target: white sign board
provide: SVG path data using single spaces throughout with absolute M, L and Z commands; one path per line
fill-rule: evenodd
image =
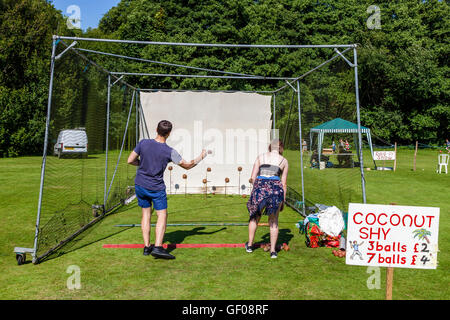
M 347 239 L 346 264 L 352 265 L 428 269 L 436 269 L 437 265 L 439 219 L 440 208 L 431 207 L 399 206 L 389 205 L 357 204 L 351 202 L 349 205 Z
M 396 156 L 396 155 L 395 151 L 374 151 L 373 155 L 373 159 L 376 160 L 395 160 Z

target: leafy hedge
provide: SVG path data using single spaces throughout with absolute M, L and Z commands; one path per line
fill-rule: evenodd
M 377 1 L 381 14 L 381 29 L 368 29 L 367 21 L 371 15 L 367 10 L 374 1 L 360 0 L 215 0 L 204 1 L 183 0 L 123 0 L 103 16 L 98 29 L 85 31 L 83 36 L 158 41 L 270 44 L 291 44 L 358 43 L 359 70 L 362 124 L 371 128 L 375 135 L 385 140 L 407 144 L 417 140 L 430 144 L 442 144 L 450 132 L 449 79 L 449 7 L 449 1 L 427 0 Z M 75 31 L 67 29 L 61 13 L 44 0 L 0 0 L 0 129 L 0 156 L 14 156 L 41 153 L 45 118 L 52 34 L 73 35 Z M 185 48 L 87 43 L 84 47 L 167 62 L 186 63 L 194 66 L 269 76 L 285 76 L 300 75 L 331 56 L 331 49 L 314 50 Z M 128 81 L 140 87 L 231 89 L 273 89 L 262 82 L 164 78 L 156 79 L 129 77 Z M 337 67 L 326 91 L 328 101 L 322 112 L 328 111 L 334 115 L 351 113 L 354 106 L 350 95 L 353 89 L 341 90 L 349 77 Z M 94 58 L 108 69 L 117 71 L 166 72 L 186 72 L 180 69 L 101 57 Z M 315 76 L 305 90 L 305 99 L 320 90 L 313 85 L 321 82 L 320 74 Z

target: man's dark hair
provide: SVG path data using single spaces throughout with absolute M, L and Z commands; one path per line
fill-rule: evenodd
M 163 120 L 158 123 L 157 132 L 159 135 L 165 137 L 171 133 L 172 129 L 172 124 L 171 122 L 166 120 Z

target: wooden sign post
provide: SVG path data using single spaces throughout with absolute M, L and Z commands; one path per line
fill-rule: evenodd
M 415 149 L 414 158 L 413 171 L 416 171 L 416 159 L 418 148 L 418 141 L 416 141 Z
M 347 238 L 350 244 L 346 252 L 346 264 L 351 265 L 387 267 L 386 290 L 386 300 L 392 300 L 392 294 L 394 268 L 436 269 L 437 264 L 439 218 L 440 209 L 432 207 L 399 206 L 393 205 L 359 204 L 349 203 Z
M 386 278 L 386 300 L 392 300 L 393 279 L 394 273 L 394 268 L 392 267 L 387 267 Z M 396 205 L 396 203 L 390 203 L 390 205 Z
M 393 281 L 394 269 L 393 267 L 389 267 L 387 268 L 386 287 L 386 300 L 392 300 L 392 295 Z
M 397 159 L 397 155 L 396 157 L 397 153 L 397 142 L 395 142 L 395 148 L 394 153 L 395 151 L 394 167 L 394 171 L 396 171 Z

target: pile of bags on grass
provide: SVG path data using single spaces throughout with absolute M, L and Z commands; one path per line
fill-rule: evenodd
M 346 229 L 343 212 L 335 206 L 327 206 L 319 204 L 315 204 L 319 212 L 308 215 L 304 220 L 299 221 L 297 224 L 300 233 L 305 235 L 305 243 L 307 247 L 314 248 L 321 247 L 338 248 L 345 250 L 345 245 L 344 230 Z

